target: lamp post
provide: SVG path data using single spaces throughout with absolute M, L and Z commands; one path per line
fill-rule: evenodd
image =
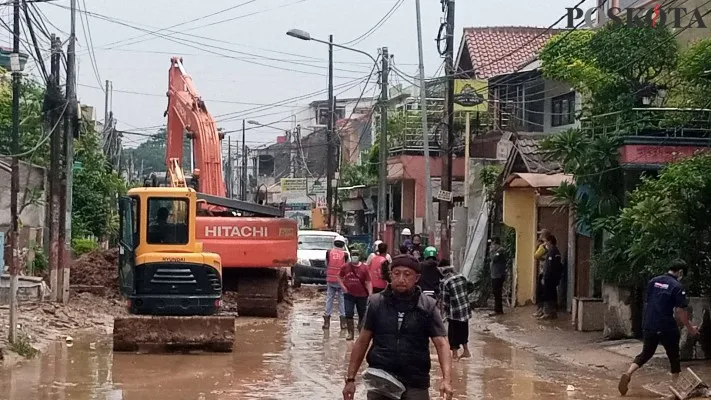
M 299 29 L 292 29 L 285 33 L 289 36 L 302 40 L 318 42 L 329 46 L 329 83 L 328 87 L 329 97 L 329 118 L 327 142 L 327 177 L 327 201 L 329 212 L 329 228 L 331 225 L 331 217 L 333 190 L 332 189 L 332 172 L 330 167 L 331 163 L 332 147 L 332 138 L 334 127 L 334 122 L 335 106 L 333 98 L 333 47 L 335 47 L 354 52 L 367 56 L 374 64 L 377 69 L 378 63 L 375 57 L 364 51 L 357 49 L 333 43 L 333 36 L 329 35 L 329 41 L 326 41 L 314 38 L 307 32 Z M 378 221 L 380 228 L 381 236 L 384 231 L 384 223 L 387 217 L 386 212 L 387 170 L 386 166 L 387 146 L 387 133 L 384 128 L 381 133 L 379 145 L 380 158 L 379 177 L 378 212 Z M 384 47 L 384 67 L 379 69 L 382 73 L 381 85 L 384 87 L 381 96 L 381 100 L 387 100 L 387 74 L 388 68 L 387 49 Z M 387 110 L 387 105 L 380 101 L 381 111 L 381 115 L 384 120 L 383 127 L 387 126 L 386 114 Z
M 312 41 L 343 49 L 362 54 L 366 56 L 371 59 L 373 63 L 377 65 L 377 60 L 371 55 L 365 51 L 322 40 L 314 38 L 307 32 L 299 29 L 290 29 L 286 34 L 292 37 L 307 41 Z

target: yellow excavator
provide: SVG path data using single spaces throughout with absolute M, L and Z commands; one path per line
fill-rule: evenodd
M 121 293 L 126 298 L 129 316 L 115 318 L 113 332 L 113 351 L 138 351 L 144 348 L 177 349 L 196 349 L 217 352 L 232 352 L 235 335 L 235 317 L 218 315 L 221 306 L 222 288 L 222 268 L 220 255 L 203 251 L 202 244 L 196 240 L 196 214 L 199 201 L 195 190 L 187 187 L 146 187 L 130 189 L 126 197 L 120 198 L 120 227 L 119 280 Z

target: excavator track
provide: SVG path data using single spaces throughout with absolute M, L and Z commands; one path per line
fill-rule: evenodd
M 275 268 L 241 268 L 224 270 L 224 290 L 229 292 L 236 289 L 237 307 L 237 315 L 242 316 L 273 318 L 278 317 L 278 304 L 284 300 L 288 284 L 286 273 L 283 269 Z

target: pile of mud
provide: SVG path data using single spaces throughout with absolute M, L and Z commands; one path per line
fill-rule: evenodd
M 90 252 L 81 256 L 75 260 L 71 268 L 70 283 L 73 286 L 78 286 L 101 287 L 105 288 L 104 295 L 108 297 L 115 297 L 119 295 L 118 270 L 118 260 L 119 252 L 117 248 L 106 250 L 101 249 Z

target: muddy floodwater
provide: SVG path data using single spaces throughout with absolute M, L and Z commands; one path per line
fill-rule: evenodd
M 112 354 L 110 336 L 78 336 L 69 348 L 66 343 L 57 343 L 44 355 L 15 369 L 0 372 L 0 399 L 24 400 L 35 399 L 103 399 L 120 400 L 200 399 L 340 399 L 348 354 L 352 345 L 340 337 L 338 323 L 334 320 L 329 336 L 321 330 L 321 301 L 319 296 L 314 299 L 297 300 L 286 318 L 275 320 L 239 319 L 234 354 Z M 472 333 L 470 342 L 473 358 L 456 363 L 452 374 L 456 399 L 594 399 L 617 398 L 616 382 L 586 370 L 578 370 L 512 347 L 486 334 Z M 433 399 L 438 398 L 435 390 L 439 379 L 439 367 L 433 352 Z M 652 394 L 638 390 L 627 397 L 655 398 Z M 355 398 L 365 399 L 364 389 L 360 386 Z

